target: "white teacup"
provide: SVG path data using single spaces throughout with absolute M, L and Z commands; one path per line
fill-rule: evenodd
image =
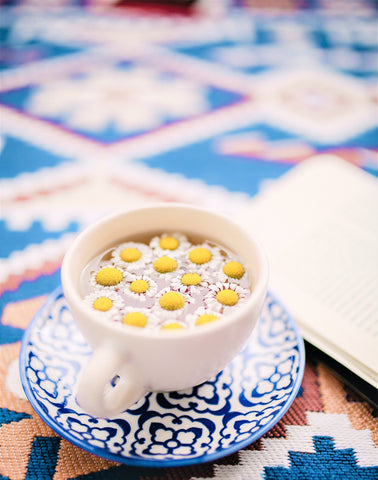
M 93 352 L 79 378 L 77 398 L 83 409 L 93 416 L 112 417 L 127 409 L 149 391 L 174 391 L 195 386 L 211 378 L 223 369 L 245 345 L 257 321 L 267 291 L 268 277 L 268 266 L 264 252 L 254 238 L 238 224 L 226 217 L 197 207 L 170 203 L 122 212 L 105 218 L 90 226 L 79 235 L 65 255 L 61 272 L 64 294 L 77 325 Z M 83 270 L 92 259 L 109 248 L 123 242 L 130 236 L 134 236 L 148 232 L 179 232 L 208 239 L 233 251 L 243 260 L 250 274 L 251 282 L 251 294 L 244 303 L 218 321 L 187 330 L 163 330 L 143 329 L 116 322 L 105 321 L 83 301 L 81 278 Z M 114 388 L 109 385 L 116 374 L 119 379 Z

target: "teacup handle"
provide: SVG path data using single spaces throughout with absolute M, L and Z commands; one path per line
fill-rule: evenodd
M 85 367 L 82 371 L 78 381 L 77 396 L 78 404 L 88 413 L 93 416 L 108 418 L 116 416 L 130 407 L 147 393 L 146 388 L 130 383 L 124 376 L 120 376 L 115 386 L 110 388 L 111 382 L 121 366 L 121 359 L 119 353 L 110 347 L 102 346 L 94 351 Z

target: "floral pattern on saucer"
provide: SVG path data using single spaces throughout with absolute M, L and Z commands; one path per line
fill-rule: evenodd
M 277 423 L 292 403 L 301 383 L 304 365 L 303 342 L 292 319 L 272 295 L 268 294 L 258 323 L 244 350 L 221 372 L 214 378 L 198 386 L 185 390 L 167 393 L 149 393 L 131 408 L 113 419 L 94 418 L 81 409 L 77 403 L 75 394 L 78 375 L 91 351 L 75 325 L 61 289 L 57 289 L 38 313 L 24 336 L 20 357 L 21 379 L 28 398 L 37 413 L 60 435 L 78 446 L 103 457 L 132 465 L 157 466 L 171 466 L 205 462 L 227 455 L 256 440 Z

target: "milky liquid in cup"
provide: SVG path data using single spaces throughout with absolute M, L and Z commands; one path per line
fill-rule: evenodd
M 82 274 L 81 284 L 84 302 L 106 321 L 115 321 L 141 328 L 165 330 L 170 329 L 189 329 L 214 321 L 221 321 L 224 315 L 236 308 L 246 300 L 251 290 L 251 277 L 243 261 L 233 252 L 214 242 L 197 236 L 180 233 L 155 232 L 132 237 L 100 254 L 89 263 Z

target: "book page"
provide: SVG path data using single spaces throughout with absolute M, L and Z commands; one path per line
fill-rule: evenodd
M 305 338 L 370 383 L 378 387 L 378 184 L 374 177 L 339 158 L 329 155 L 320 155 L 304 161 L 265 189 L 248 206 L 239 219 L 250 231 L 256 233 L 267 251 L 271 269 L 271 288 L 288 308 L 296 319 Z

